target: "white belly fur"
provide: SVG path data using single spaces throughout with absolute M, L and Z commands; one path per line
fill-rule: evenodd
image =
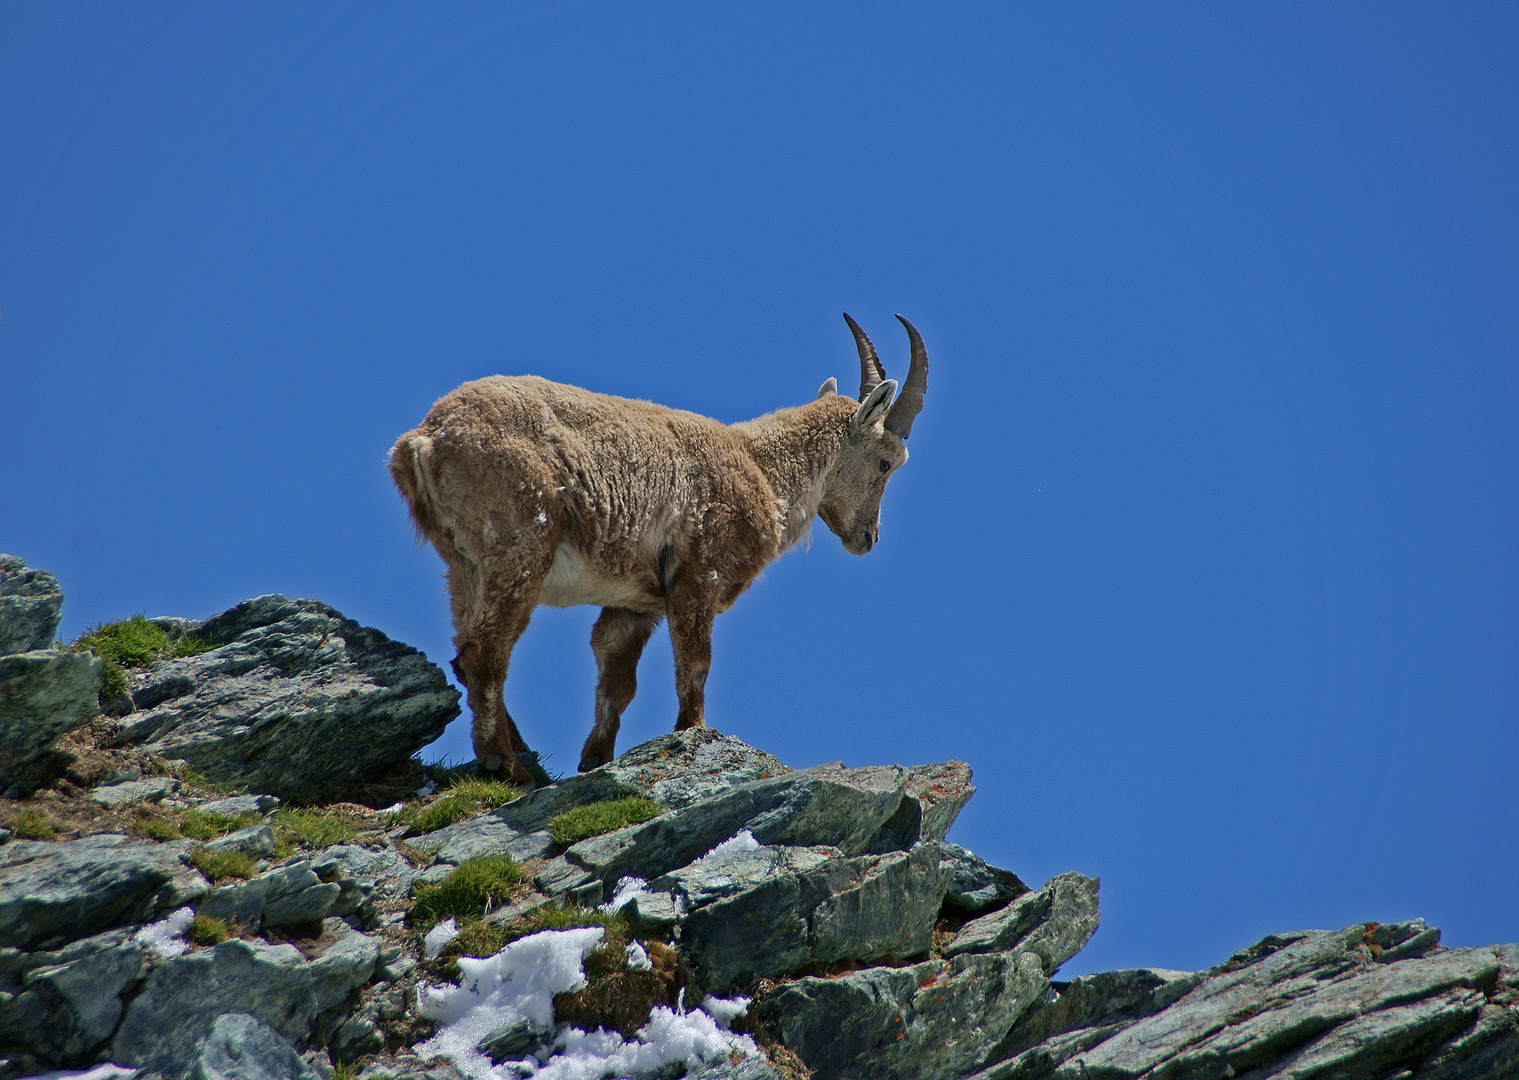
M 556 549 L 554 561 L 543 583 L 538 604 L 562 608 L 586 604 L 603 606 L 642 608 L 650 602 L 650 596 L 634 582 L 610 577 L 597 572 L 577 551 L 562 541 Z

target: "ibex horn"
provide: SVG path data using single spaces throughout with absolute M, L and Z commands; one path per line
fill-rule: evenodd
M 863 402 L 869 393 L 887 377 L 870 340 L 863 330 L 848 313 L 844 313 L 844 317 L 850 328 L 856 341 L 861 363 L 861 385 L 858 399 Z
M 895 315 L 905 328 L 909 337 L 911 349 L 910 370 L 885 420 L 885 428 L 904 440 L 908 439 L 914 419 L 922 409 L 929 365 L 925 345 L 921 336 L 910 321 L 899 314 Z

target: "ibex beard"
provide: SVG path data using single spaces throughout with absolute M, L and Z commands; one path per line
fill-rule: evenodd
M 467 383 L 437 401 L 419 427 L 399 437 L 388 466 L 418 529 L 446 562 L 457 653 L 452 667 L 468 693 L 477 761 L 484 770 L 531 783 L 516 753 L 528 749 L 502 698 L 509 659 L 536 606 L 600 605 L 590 642 L 599 668 L 594 725 L 578 765 L 583 772 L 612 760 L 621 716 L 635 695 L 637 661 L 660 619 L 669 619 L 679 705 L 676 730 L 704 726 L 704 686 L 710 666 L 712 626 L 769 563 L 806 536 L 816 514 L 854 555 L 869 552 L 879 540 L 879 512 L 886 481 L 908 458 L 905 442 L 923 402 L 929 364 L 921 336 L 905 318 L 912 358 L 900 395 L 863 330 L 846 314 L 861 360 L 859 400 L 841 397 L 831 377 L 809 403 L 729 426 L 693 413 L 601 394 L 531 376 L 493 376 Z

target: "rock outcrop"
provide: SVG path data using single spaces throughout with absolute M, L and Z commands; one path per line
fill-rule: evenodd
M 56 578 L 47 571 L 27 567 L 21 558 L 0 553 L 0 656 L 52 648 L 61 618 L 63 595 Z
M 53 648 L 61 615 L 62 593 L 52 573 L 27 567 L 20 558 L 0 554 L 0 748 L 0 793 L 20 782 L 58 738 L 88 722 L 98 713 L 97 703 L 100 681 L 100 662 L 92 656 Z
M 1061 980 L 1058 972 L 1098 928 L 1098 881 L 1075 871 L 1034 887 L 945 839 L 973 787 L 965 764 L 793 768 L 710 728 L 662 735 L 594 771 L 445 815 L 426 812 L 490 785 L 461 785 L 380 810 L 351 803 L 292 813 L 280 798 L 308 801 L 385 766 L 457 707 L 418 654 L 315 603 L 266 596 L 208 621 L 170 627 L 207 638 L 211 651 L 154 665 L 138 676 L 115 739 L 144 763 L 189 757 L 204 773 L 238 777 L 250 794 L 227 796 L 188 773 L 126 771 L 86 791 L 62 784 L 0 807 L 17 830 L 27 812 L 76 810 L 54 839 L 24 839 L 0 829 L 0 1080 L 106 1063 L 164 1080 L 329 1080 L 339 1064 L 358 1080 L 478 1080 L 534 1074 L 752 1080 L 1048 1080 L 1212 1080 L 1232 1077 L 1361 1080 L 1475 1080 L 1519 1075 L 1519 945 L 1445 950 L 1423 921 L 1274 934 L 1204 972 L 1130 969 Z M 657 801 L 629 825 L 596 835 L 562 832 L 566 813 L 633 797 Z M 501 875 L 447 921 L 426 906 L 480 872 Z M 357 765 L 299 736 L 311 730 L 345 733 L 349 758 L 388 740 L 387 750 Z M 513 948 L 534 959 L 527 968 L 496 969 Z M 542 984 L 533 1004 L 501 1005 Z M 339 778 L 317 780 L 310 758 Z
M 271 595 L 250 600 L 205 621 L 164 620 L 176 637 L 190 634 L 213 647 L 200 655 L 159 661 L 137 676 L 131 689 L 132 711 L 119 731 L 118 744 L 189 762 L 198 772 L 218 783 L 242 786 L 297 802 L 325 802 L 406 762 L 419 748 L 436 739 L 459 713 L 459 693 L 420 652 L 347 618 L 319 601 Z

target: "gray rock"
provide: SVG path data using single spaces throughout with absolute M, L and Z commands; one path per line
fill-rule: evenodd
M 348 1062 L 383 1049 L 385 1043 L 384 1034 L 376 1022 L 377 1010 L 366 1008 L 342 1021 L 334 1030 L 328 1042 L 330 1053 L 341 1062 Z
M 762 846 L 755 849 L 738 851 L 706 857 L 649 883 L 647 888 L 650 893 L 675 893 L 688 912 L 756 888 L 778 878 L 805 872 L 843 858 L 839 848 L 829 846 L 797 847 Z
M 511 846 L 522 838 L 523 834 L 503 821 L 493 812 L 470 818 L 431 832 L 408 838 L 407 843 L 418 850 L 432 854 L 438 861 L 456 865 L 477 856 L 506 854 Z
M 425 1062 L 413 1055 L 403 1053 L 388 1061 L 370 1061 L 357 1076 L 355 1080 L 465 1080 L 464 1076 L 449 1063 L 440 1059 Z
M 1326 1076 L 1371 1080 L 1400 1075 L 1457 1077 L 1500 1076 L 1508 1061 L 1519 1059 L 1519 1036 L 1511 1020 L 1491 1010 L 1506 994 L 1506 956 L 1504 948 L 1438 950 L 1424 922 L 1358 925 L 1339 931 L 1309 931 L 1269 937 L 1208 972 L 1187 978 L 1197 983 L 1175 1002 L 1133 1020 L 1124 1012 L 1145 1013 L 1159 1000 L 1145 1001 L 1147 992 L 1167 997 L 1185 984 L 1134 985 L 1129 993 L 1107 989 L 1110 1008 L 1092 1002 L 1070 1009 L 1067 1020 L 1030 1013 L 1029 1032 L 1047 1037 L 981 1074 L 984 1080 L 1022 1080 L 1098 1076 L 1115 1078 L 1249 1075 L 1276 1078 Z M 1418 956 L 1405 947 L 1422 940 Z M 1016 1031 L 1006 1049 L 1019 1048 Z
M 196 808 L 205 813 L 235 817 L 253 814 L 265 815 L 273 812 L 281 804 L 281 800 L 276 796 L 264 794 L 252 794 L 212 800 L 201 804 Z
M 731 1056 L 722 1056 L 713 1062 L 704 1064 L 700 1070 L 687 1074 L 687 1080 L 783 1080 L 783 1075 L 778 1071 L 761 1055 L 744 1055 L 736 1063 Z
M 378 964 L 381 942 L 378 937 L 354 930 L 339 918 L 329 918 L 323 921 L 323 934 L 306 970 L 311 978 L 319 1012 L 327 1012 L 344 1003 L 353 992 L 371 979 Z
M 1012 900 L 1030 891 L 1027 885 L 1011 872 L 991 865 L 959 845 L 940 840 L 937 843 L 943 861 L 951 868 L 951 880 L 945 899 L 949 906 L 959 912 L 972 915 L 1002 907 Z
M 142 948 L 131 940 L 131 932 L 119 930 L 77 941 L 55 951 L 20 952 L 10 949 L 0 963 L 0 985 L 6 990 L 0 999 L 0 1045 L 25 1046 L 52 1066 L 84 1064 L 93 1050 L 110 1037 L 123 1015 L 122 996 L 143 977 L 145 963 Z
M 1133 969 L 1098 973 L 1066 982 L 1054 982 L 1040 1001 L 1026 1013 L 990 1057 L 1003 1062 L 980 1075 L 985 1079 L 1016 1076 L 1044 1076 L 1072 1055 L 1096 1045 L 1126 1025 L 1164 1009 L 1195 987 L 1204 975 L 1160 969 Z
M 872 968 L 833 978 L 807 977 L 784 985 L 753 1009 L 817 1074 L 817 1080 L 946 1080 L 973 1072 L 1003 1038 L 1021 1014 L 1043 995 L 1049 983 L 1037 958 L 1027 953 L 968 954 L 899 968 Z
M 358 916 L 358 921 L 369 926 L 373 913 L 374 879 L 366 881 L 345 873 L 347 867 L 366 864 L 382 872 L 395 869 L 386 858 L 363 859 L 370 854 L 360 847 L 349 850 L 346 845 L 333 848 L 314 859 L 300 859 L 273 868 L 245 882 L 236 882 L 211 890 L 196 906 L 199 913 L 217 917 L 255 931 L 268 927 L 312 924 L 334 916 Z M 242 831 L 248 835 L 239 843 L 261 845 L 268 827 L 258 826 Z
M 191 845 L 182 841 L 162 844 L 130 841 L 124 836 L 106 834 L 60 843 L 13 840 L 0 847 L 0 945 L 31 948 L 53 941 L 67 941 L 104 928 L 149 921 L 205 895 L 208 889 L 207 881 L 180 861 Z
M 256 825 L 229 833 L 207 842 L 206 846 L 216 851 L 241 853 L 257 859 L 273 857 L 276 852 L 276 845 L 272 832 L 268 826 Z
M 59 737 L 99 716 L 100 660 L 92 654 L 45 649 L 0 657 L 0 743 L 6 750 L 0 765 L 0 787 L 20 781 Z
M 183 788 L 181 782 L 171 776 L 161 776 L 115 783 L 98 787 L 90 791 L 89 796 L 93 801 L 111 808 L 119 808 L 142 802 L 157 802 Z
M 201 1045 L 220 1015 L 243 1012 L 261 1021 L 287 1042 L 298 1046 L 308 1038 L 319 1010 L 313 981 L 301 952 L 292 945 L 266 945 L 233 939 L 208 950 L 198 950 L 157 964 L 130 1005 L 110 1047 L 110 1060 L 118 1064 L 148 1069 L 168 1077 L 185 1076 L 193 1066 Z
M 646 823 L 578 842 L 565 852 L 565 859 L 612 886 L 624 875 L 650 879 L 687 865 L 746 828 L 763 845 L 832 845 L 849 855 L 865 854 L 884 824 L 893 818 L 905 798 L 906 769 L 897 774 L 826 767 L 738 785 L 713 798 L 665 813 Z
M 196 909 L 199 914 L 216 917 L 256 933 L 262 926 L 264 909 L 268 901 L 269 879 L 266 875 L 213 888 L 197 903 Z
M 965 925 L 943 951 L 946 957 L 964 953 L 1014 950 L 1038 954 L 1047 975 L 1052 973 L 1085 945 L 1097 928 L 1099 920 L 1098 880 L 1071 871 L 1054 877 L 1040 891 L 1026 894 L 1000 910 L 973 920 Z
M 308 859 L 280 866 L 264 875 L 268 880 L 268 894 L 262 916 L 264 926 L 295 925 L 319 921 L 331 914 L 337 906 L 342 891 L 339 882 L 323 882 Z
M 680 949 L 707 991 L 725 995 L 760 978 L 787 976 L 809 965 L 827 965 L 843 960 L 874 962 L 889 958 L 903 959 L 928 953 L 932 929 L 941 907 L 948 874 L 941 872 L 937 849 L 921 844 L 910 853 L 832 859 L 803 871 L 773 875 L 728 898 L 707 901 L 684 918 Z M 703 882 L 704 899 L 712 895 L 710 883 Z M 762 852 L 747 852 L 748 861 Z
M 381 893 L 393 896 L 405 896 L 410 889 L 416 871 L 407 860 L 392 849 L 370 849 L 355 845 L 335 845 L 324 850 L 319 857 L 319 862 L 335 864 L 341 876 L 369 886 Z
M 53 645 L 60 620 L 63 595 L 56 579 L 50 572 L 26 567 L 22 559 L 0 553 L 0 655 L 48 649 Z
M 527 1019 L 518 1018 L 501 1024 L 482 1037 L 477 1044 L 477 1049 L 491 1059 L 493 1063 L 498 1064 L 510 1058 L 520 1059 L 541 1040 Z
M 297 801 L 333 801 L 347 789 L 401 765 L 458 715 L 458 692 L 448 685 L 441 670 L 415 650 L 348 619 L 323 603 L 272 595 L 245 602 L 194 627 L 194 632 L 217 647 L 207 654 L 153 664 L 132 696 L 139 711 L 121 727 L 119 743 L 185 760 L 213 781 L 243 785 Z
M 268 1026 L 247 1013 L 231 1013 L 216 1018 L 200 1047 L 189 1074 L 191 1080 L 318 1080 L 317 1074 L 283 1038 Z
M 603 769 L 618 781 L 632 784 L 648 797 L 671 809 L 677 809 L 715 796 L 739 784 L 781 776 L 793 771 L 771 755 L 709 727 L 674 732 L 655 738 L 631 749 Z
M 271 945 L 234 939 L 207 950 L 198 950 L 156 964 L 130 1005 L 110 1047 L 110 1059 L 119 1064 L 144 1068 L 170 1077 L 183 1076 L 193 1067 L 200 1046 L 221 1016 L 242 1012 L 260 1021 L 287 1043 L 299 1047 L 311 1036 L 318 1018 L 342 1006 L 373 974 L 380 948 L 379 939 L 353 930 L 340 920 L 328 919 L 310 959 L 292 944 Z

